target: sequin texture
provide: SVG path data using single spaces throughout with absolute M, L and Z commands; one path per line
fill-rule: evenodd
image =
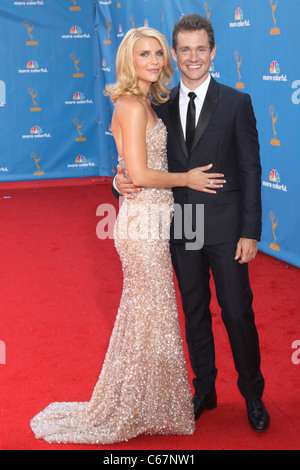
M 95 444 L 110 444 L 128 440 L 143 434 L 177 434 L 188 435 L 193 433 L 195 429 L 191 392 L 186 367 L 178 318 L 168 237 L 173 208 L 173 200 L 172 191 L 168 189 L 144 189 L 131 200 L 125 200 L 120 209 L 114 231 L 115 245 L 121 259 L 123 271 L 123 290 L 118 312 L 108 348 L 100 375 L 89 402 L 53 403 L 31 420 L 31 427 L 37 438 L 42 438 L 49 442 Z M 147 135 L 147 164 L 149 168 L 167 171 L 166 143 L 166 128 L 159 119 L 155 126 Z M 125 161 L 120 160 L 126 173 Z

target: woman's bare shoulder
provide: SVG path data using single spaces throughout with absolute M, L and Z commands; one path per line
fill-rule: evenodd
M 127 119 L 147 119 L 147 113 L 145 107 L 140 97 L 135 95 L 131 95 L 127 96 L 125 95 L 120 97 L 117 102 L 115 106 L 115 114 L 118 120 Z

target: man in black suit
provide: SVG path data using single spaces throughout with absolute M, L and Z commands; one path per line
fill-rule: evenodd
M 204 205 L 204 245 L 200 250 L 188 249 L 184 225 L 180 231 L 173 228 L 171 235 L 171 255 L 181 294 L 185 316 L 186 336 L 192 368 L 195 375 L 193 382 L 195 390 L 194 401 L 195 418 L 198 419 L 203 411 L 217 407 L 215 353 L 210 306 L 211 294 L 209 284 L 211 270 L 214 279 L 218 301 L 222 311 L 222 318 L 228 333 L 236 369 L 238 373 L 238 388 L 245 399 L 250 426 L 259 433 L 267 429 L 270 418 L 261 399 L 264 387 L 264 380 L 260 368 L 260 354 L 259 343 L 252 306 L 252 294 L 248 274 L 248 262 L 255 257 L 261 233 L 261 169 L 256 121 L 249 95 L 217 83 L 209 74 L 210 65 L 215 56 L 216 50 L 212 25 L 207 19 L 195 14 L 185 16 L 174 26 L 171 53 L 181 72 L 181 82 L 171 93 L 169 102 L 154 108 L 167 127 L 168 135 L 168 159 L 170 172 L 182 172 L 212 163 L 212 171 L 225 174 L 226 184 L 219 190 L 218 180 L 212 179 L 203 193 L 187 188 L 173 188 L 175 204 L 180 206 L 183 212 L 188 207 L 192 207 L 192 231 L 197 232 L 196 205 Z M 122 194 L 134 190 L 130 185 L 126 186 L 119 172 L 116 185 Z M 189 220 L 183 216 L 182 220 Z

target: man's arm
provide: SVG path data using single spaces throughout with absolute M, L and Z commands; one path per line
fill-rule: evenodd
M 257 243 L 260 239 L 261 235 L 262 222 L 261 197 L 261 174 L 260 151 L 255 117 L 250 96 L 245 94 L 240 104 L 236 121 L 236 133 L 237 153 L 242 193 L 242 208 L 241 231 L 241 237 L 237 245 L 237 249 L 235 258 L 241 264 L 247 263 L 255 258 L 257 251 Z
M 118 190 L 115 182 L 116 178 L 116 175 L 113 179 L 112 184 L 112 192 L 114 196 L 118 199 L 121 195 Z
M 235 133 L 236 139 L 236 150 L 239 169 L 239 173 L 241 185 L 242 197 L 241 231 L 240 234 L 241 238 L 253 239 L 259 241 L 261 236 L 261 231 L 262 225 L 261 221 L 262 217 L 261 200 L 261 174 L 260 151 L 255 117 L 250 96 L 245 94 L 242 99 L 237 113 Z
M 113 180 L 112 186 L 112 190 L 113 194 L 116 198 L 118 198 L 122 196 L 126 197 L 128 199 L 133 199 L 133 194 L 141 191 L 141 188 L 134 186 L 130 179 L 131 178 L 126 178 L 123 173 L 122 165 L 118 165 L 117 168 L 117 173 Z

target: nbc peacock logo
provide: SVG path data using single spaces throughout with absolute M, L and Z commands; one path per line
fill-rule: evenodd
M 33 126 L 30 131 L 30 134 L 42 134 L 43 132 L 40 126 Z
M 273 182 L 280 182 L 280 176 L 277 170 L 273 169 L 272 170 L 270 173 L 269 180 Z
M 278 62 L 275 60 L 274 59 L 270 65 L 270 73 L 275 74 L 279 74 L 280 72 L 280 68 Z
M 95 162 L 91 161 L 85 156 L 81 154 L 80 154 L 72 161 L 75 163 L 71 163 L 67 165 L 67 168 L 87 168 L 94 167 L 96 166 Z
M 288 81 L 287 78 L 286 74 L 279 74 L 281 73 L 280 66 L 277 60 L 274 60 L 270 63 L 269 68 L 269 74 L 271 75 L 263 75 L 263 80 L 266 81 L 277 81 L 286 82 Z
M 38 69 L 39 67 L 39 65 L 37 61 L 35 60 L 31 60 L 27 62 L 26 68 L 29 69 Z
M 220 78 L 220 72 L 216 71 L 214 62 L 212 60 L 211 65 L 209 71 L 211 76 L 215 78 Z
M 124 37 L 124 33 L 123 29 L 122 24 L 119 24 L 117 37 L 119 38 Z
M 76 157 L 75 162 L 76 163 L 83 163 L 87 162 L 87 160 L 85 156 L 81 155 L 80 155 Z
M 238 7 L 235 13 L 235 20 L 242 20 L 243 18 L 243 10 L 239 7 Z
M 44 67 L 40 67 L 40 65 L 38 61 L 34 59 L 31 59 L 26 63 L 26 67 L 24 68 L 20 68 L 18 71 L 19 74 L 38 73 L 48 73 L 48 69 Z
M 111 72 L 111 66 L 110 68 L 107 64 L 107 62 L 106 58 L 102 58 L 101 65 L 102 63 L 102 71 L 107 72 Z
M 76 92 L 73 96 L 73 100 L 81 100 L 81 101 L 85 99 L 84 94 L 81 92 Z
M 60 37 L 63 39 L 89 39 L 91 38 L 90 34 L 83 33 L 83 32 L 80 26 L 78 25 L 72 25 L 70 29 L 68 34 L 64 34 Z
M 40 126 L 36 125 L 35 125 L 31 127 L 29 134 L 26 134 L 22 135 L 22 139 L 35 139 L 46 138 L 50 138 L 52 137 L 50 133 L 45 133 Z
M 284 193 L 288 193 L 288 188 L 286 184 L 282 184 L 280 176 L 277 170 L 273 168 L 270 172 L 268 180 L 263 180 L 262 182 L 262 186 L 269 189 L 281 191 Z
M 87 99 L 81 91 L 77 91 L 73 94 L 72 99 L 72 100 L 65 101 L 65 104 L 67 105 L 82 104 L 80 105 L 89 104 L 93 104 L 93 100 L 89 99 Z
M 77 34 L 75 35 L 79 34 L 78 35 L 82 34 L 82 32 L 81 27 L 80 27 L 76 25 L 74 26 L 72 26 L 70 30 L 70 34 L 74 35 Z
M 230 22 L 229 25 L 230 28 L 241 27 L 248 27 L 250 26 L 250 22 L 249 19 L 245 19 L 243 10 L 239 7 L 235 10 L 234 18 L 235 20 L 234 22 Z

